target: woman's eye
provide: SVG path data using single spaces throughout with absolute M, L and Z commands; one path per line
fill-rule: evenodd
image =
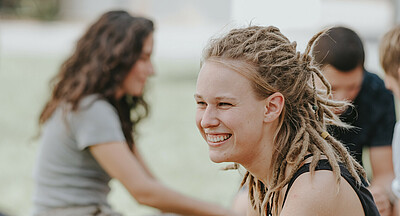
M 218 106 L 232 106 L 232 104 L 230 103 L 220 102 L 222 103 L 218 103 Z
M 197 103 L 197 105 L 201 106 L 205 106 L 206 104 L 207 103 L 200 101 L 195 102 Z

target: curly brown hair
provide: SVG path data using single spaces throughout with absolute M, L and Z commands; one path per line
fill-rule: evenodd
M 39 117 L 39 126 L 43 125 L 51 116 L 61 102 L 71 104 L 71 111 L 76 111 L 82 98 L 92 94 L 96 94 L 108 101 L 116 108 L 121 122 L 123 132 L 127 142 L 131 150 L 134 143 L 133 135 L 134 127 L 143 117 L 147 116 L 148 110 L 148 106 L 142 95 L 139 97 L 126 95 L 119 99 L 115 99 L 116 92 L 129 72 L 140 56 L 145 39 L 154 31 L 154 25 L 151 20 L 141 17 L 134 17 L 124 11 L 111 11 L 104 14 L 93 24 L 89 27 L 84 35 L 80 38 L 72 55 L 63 63 L 59 72 L 51 81 L 52 93 L 50 98 L 45 105 Z M 136 109 L 139 107 L 143 107 L 143 109 Z
M 272 182 L 269 188 L 260 180 L 247 171 L 241 185 L 247 183 L 249 188 L 249 195 L 252 205 L 262 215 L 266 215 L 266 203 L 272 203 L 272 211 L 274 215 L 278 215 L 278 200 L 282 196 L 281 191 L 300 167 L 306 154 L 312 153 L 313 157 L 310 167 L 311 173 L 315 173 L 315 168 L 322 155 L 326 156 L 333 169 L 338 185 L 341 177 L 339 166 L 339 161 L 344 164 L 356 180 L 360 183 L 360 174 L 365 178 L 365 173 L 361 166 L 351 157 L 344 146 L 332 136 L 325 137 L 326 125 L 336 125 L 346 127 L 332 111 L 333 108 L 344 108 L 348 103 L 331 100 L 330 85 L 319 69 L 310 53 L 315 42 L 325 31 L 319 32 L 309 42 L 304 54 L 296 51 L 296 42 L 291 43 L 276 27 L 251 26 L 244 28 L 234 29 L 221 37 L 211 40 L 203 55 L 203 61 L 217 61 L 232 69 L 246 77 L 252 82 L 254 91 L 258 97 L 264 99 L 276 92 L 281 92 L 285 99 L 284 107 L 279 119 L 279 124 L 274 139 L 274 147 L 269 176 L 272 176 Z M 326 90 L 318 90 L 315 86 L 315 77 L 319 78 L 325 86 Z M 285 175 L 288 164 L 293 167 L 289 175 Z

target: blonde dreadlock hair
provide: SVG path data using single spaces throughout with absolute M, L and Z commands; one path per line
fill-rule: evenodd
M 315 42 L 325 31 L 320 32 L 311 38 L 304 53 L 296 52 L 296 42 L 291 43 L 276 27 L 251 26 L 246 28 L 234 29 L 222 37 L 211 40 L 203 55 L 203 62 L 207 60 L 218 61 L 228 66 L 249 79 L 253 84 L 253 89 L 258 97 L 265 98 L 276 92 L 281 92 L 285 99 L 284 107 L 279 120 L 279 124 L 274 139 L 274 149 L 271 166 L 272 183 L 268 189 L 261 181 L 247 171 L 242 182 L 242 187 L 247 181 L 249 189 L 249 197 L 254 208 L 258 210 L 261 215 L 265 215 L 267 202 L 272 204 L 272 211 L 274 215 L 278 215 L 278 201 L 281 195 L 281 190 L 290 180 L 301 165 L 306 154 L 311 153 L 313 157 L 310 167 L 311 174 L 315 173 L 315 168 L 322 155 L 325 155 L 331 165 L 338 185 L 341 177 L 339 163 L 343 163 L 357 182 L 361 182 L 359 175 L 365 177 L 365 173 L 361 166 L 351 157 L 344 146 L 332 136 L 326 136 L 326 125 L 334 125 L 346 127 L 331 110 L 337 108 L 342 108 L 349 104 L 344 102 L 332 101 L 330 96 L 331 88 L 329 83 L 321 73 L 313 59 L 309 54 Z M 319 78 L 326 87 L 326 91 L 315 89 L 315 76 Z M 289 175 L 285 175 L 288 163 L 293 167 Z M 238 68 L 229 63 L 234 61 L 245 66 Z

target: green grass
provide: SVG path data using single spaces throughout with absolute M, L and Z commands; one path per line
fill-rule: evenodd
M 139 131 L 138 146 L 150 168 L 158 179 L 166 185 L 190 196 L 228 206 L 237 190 L 241 175 L 236 171 L 220 171 L 226 164 L 214 164 L 209 160 L 207 146 L 199 134 L 195 125 L 195 103 L 193 97 L 198 66 L 197 62 L 165 62 L 156 63 L 158 74 L 149 81 L 146 97 L 151 107 L 150 116 L 139 125 Z M 0 134 L 0 211 L 4 211 L 11 215 L 28 215 L 32 206 L 31 198 L 33 189 L 32 173 L 36 155 L 36 150 L 39 144 L 33 137 L 37 134 L 37 119 L 40 111 L 49 94 L 49 80 L 55 74 L 63 60 L 63 56 L 14 56 L 2 54 L 0 58 Z M 117 181 L 111 181 L 112 190 L 109 199 L 114 209 L 126 215 L 144 215 L 154 213 L 158 210 L 138 205 L 134 200 Z

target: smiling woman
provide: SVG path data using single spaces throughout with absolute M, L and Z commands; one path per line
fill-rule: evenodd
M 113 210 L 108 203 L 109 185 L 111 178 L 117 179 L 135 199 L 140 204 L 156 208 L 163 212 L 169 212 L 187 215 L 209 216 L 216 215 L 232 216 L 234 213 L 220 206 L 189 197 L 167 187 L 155 178 L 145 163 L 135 144 L 135 128 L 140 119 L 147 116 L 147 104 L 143 97 L 146 79 L 154 73 L 151 57 L 153 48 L 153 21 L 142 17 L 134 17 L 124 11 L 111 11 L 102 15 L 87 31 L 80 39 L 72 56 L 66 60 L 53 81 L 52 95 L 42 110 L 39 120 L 41 128 L 41 142 L 35 168 L 35 190 L 33 199 L 34 207 L 32 214 L 36 216 L 66 216 L 70 215 L 101 216 L 118 216 L 122 215 Z
M 330 85 L 317 67 L 309 54 L 314 42 L 325 32 L 320 32 L 311 39 L 304 55 L 296 51 L 296 43 L 292 43 L 275 27 L 250 26 L 246 28 L 232 30 L 227 34 L 211 41 L 205 51 L 201 69 L 198 77 L 195 98 L 197 103 L 196 122 L 198 129 L 208 144 L 210 157 L 215 162 L 236 162 L 248 170 L 242 182 L 249 188 L 248 196 L 249 202 L 248 215 L 372 215 L 379 215 L 371 194 L 366 188 L 365 173 L 361 166 L 352 158 L 342 144 L 326 131 L 326 125 L 336 125 L 346 127 L 331 110 L 348 105 L 344 102 L 330 100 Z M 316 89 L 315 82 L 317 76 L 328 91 L 320 91 Z

